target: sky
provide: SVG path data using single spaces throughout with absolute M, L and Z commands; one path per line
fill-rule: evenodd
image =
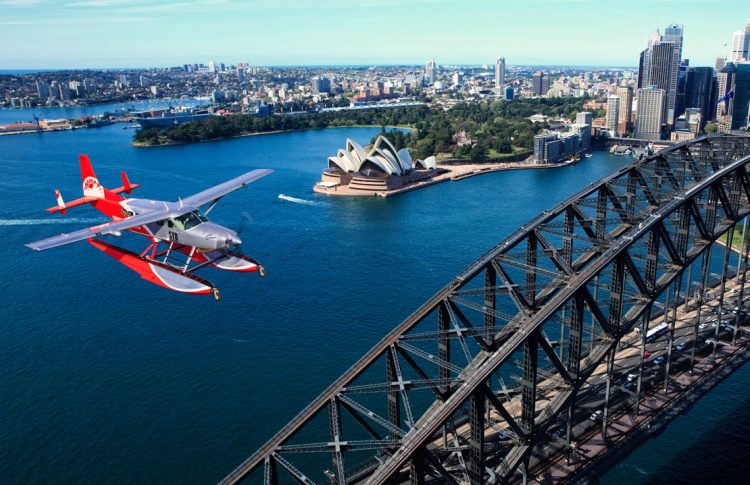
M 690 65 L 713 65 L 717 56 L 728 54 L 732 32 L 743 29 L 750 16 L 749 0 L 501 0 L 0 0 L 0 69 L 157 67 L 216 61 L 228 63 L 246 62 L 256 65 L 348 65 L 421 64 L 434 57 L 438 64 L 493 64 L 496 56 L 505 56 L 507 65 L 635 66 L 651 32 L 674 22 L 685 25 L 684 58 L 690 58 Z

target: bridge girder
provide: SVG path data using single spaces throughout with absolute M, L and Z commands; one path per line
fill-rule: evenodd
M 482 256 L 397 327 L 221 483 L 238 483 L 262 467 L 265 483 L 276 483 L 281 471 L 299 483 L 313 483 L 310 477 L 344 483 L 379 483 L 405 481 L 423 484 L 428 477 L 448 482 L 484 483 L 490 476 L 500 482 L 511 480 L 520 467 L 525 474 L 532 449 L 550 438 L 548 428 L 573 418 L 578 394 L 599 366 L 609 358 L 607 376 L 611 377 L 611 360 L 622 336 L 651 316 L 651 309 L 672 285 L 682 284 L 682 275 L 722 236 L 750 213 L 750 137 L 719 135 L 680 143 L 649 157 L 645 157 L 586 188 L 540 215 Z M 307 458 L 294 465 L 291 456 L 318 452 L 333 458 L 320 467 Z M 609 398 L 609 379 L 604 397 Z M 310 436 L 322 437 L 310 443 Z

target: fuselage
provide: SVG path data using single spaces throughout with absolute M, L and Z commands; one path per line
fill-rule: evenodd
M 198 251 L 212 251 L 242 244 L 241 240 L 235 231 L 210 221 L 199 208 L 184 205 L 180 203 L 143 199 L 118 197 L 119 201 L 108 198 L 103 198 L 91 203 L 95 208 L 112 219 L 118 221 L 157 209 L 162 210 L 166 208 L 168 212 L 168 217 L 157 222 L 133 228 L 129 231 L 176 245 L 194 246 Z

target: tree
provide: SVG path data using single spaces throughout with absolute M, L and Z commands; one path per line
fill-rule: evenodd
M 709 123 L 711 122 L 707 123 L 704 129 L 705 133 L 708 134 L 713 134 L 717 132 L 718 131 L 718 127 L 716 123 Z
M 476 143 L 471 149 L 469 153 L 469 158 L 470 156 L 471 161 L 479 163 L 486 161 L 487 157 L 487 149 L 484 145 L 480 143 Z

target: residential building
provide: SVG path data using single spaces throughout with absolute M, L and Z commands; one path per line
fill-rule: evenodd
M 505 83 L 505 57 L 497 57 L 495 67 L 495 88 L 502 88 Z
M 616 93 L 619 98 L 619 109 L 618 126 L 626 126 L 631 122 L 633 98 L 633 91 L 631 87 L 628 86 L 624 87 L 618 87 Z M 624 129 L 618 131 L 626 131 Z
M 586 112 L 581 112 L 577 113 L 576 118 L 576 124 L 585 124 L 590 125 L 592 124 L 593 116 L 591 112 L 585 111 Z
M 605 126 L 611 136 L 618 136 L 618 128 L 620 105 L 620 98 L 616 95 L 610 95 L 607 99 L 607 109 Z
M 637 91 L 637 105 L 635 125 L 635 137 L 642 139 L 657 140 L 661 139 L 661 131 L 664 118 L 666 91 L 652 86 L 646 88 L 642 88 Z

